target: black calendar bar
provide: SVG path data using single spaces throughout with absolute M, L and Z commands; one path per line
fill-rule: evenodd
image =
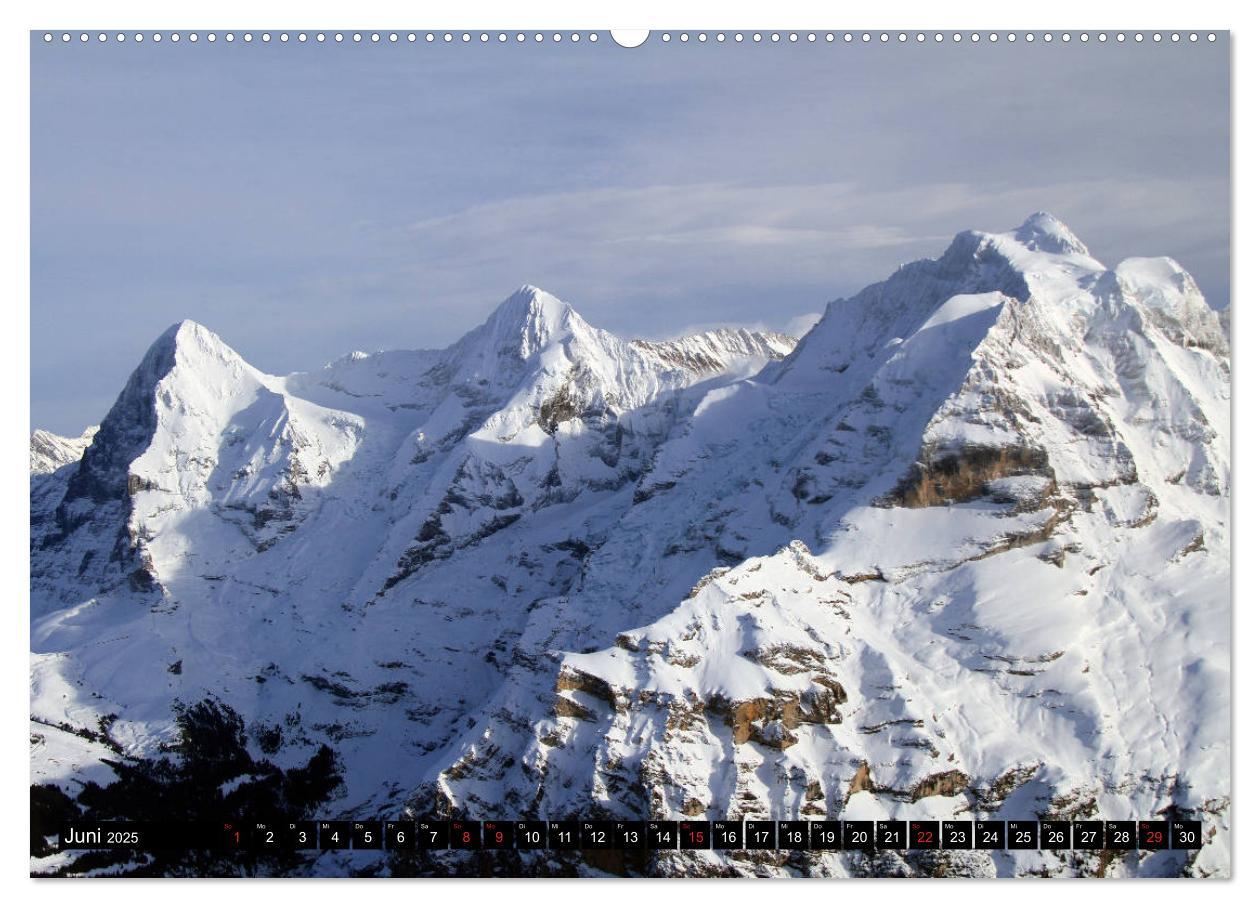
M 885 820 L 874 822 L 875 836 L 874 843 L 871 847 L 883 850 L 904 850 L 909 840 L 908 825 L 906 821 Z
M 975 848 L 982 850 L 1007 850 L 1007 831 L 1005 821 L 983 820 L 974 822 L 974 836 Z
M 449 848 L 460 850 L 480 850 L 482 846 L 481 833 L 481 825 L 480 821 L 464 820 L 452 820 L 449 824 Z
M 513 849 L 515 845 L 515 822 L 491 820 L 483 822 L 482 835 L 483 848 L 492 850 Z
M 600 821 L 582 821 L 580 825 L 580 844 L 582 848 L 594 850 L 609 850 L 615 848 L 615 834 L 612 822 Z
M 810 821 L 810 850 L 840 850 L 843 845 L 843 822 L 838 821 Z
M 941 822 L 941 848 L 949 850 L 973 850 L 975 846 L 975 830 L 973 821 L 946 820 Z
M 1201 825 L 1199 821 L 1173 819 L 1170 823 L 1170 847 L 1175 849 L 1192 850 L 1200 848 L 1202 843 Z
M 629 821 L 613 821 L 614 846 L 628 850 L 638 850 L 646 847 L 647 838 L 646 823 Z
M 1040 847 L 1044 850 L 1061 850 L 1070 848 L 1072 828 L 1071 822 L 1055 821 L 1042 821 L 1040 825 Z
M 713 848 L 721 850 L 742 850 L 744 846 L 744 823 L 740 821 L 714 821 L 712 825 L 713 841 Z
M 745 847 L 749 849 L 766 850 L 777 850 L 777 824 L 773 821 L 747 821 L 743 824 L 745 828 Z
M 581 843 L 581 823 L 574 821 L 552 821 L 547 824 L 547 837 L 548 847 L 552 850 L 566 851 L 578 849 Z
M 907 820 L 695 820 L 607 821 L 361 819 L 353 820 L 230 820 L 212 824 L 81 822 L 64 827 L 58 836 L 61 850 L 121 849 L 142 852 L 209 850 L 265 855 L 307 851 L 408 852 L 442 850 L 600 851 L 605 850 L 798 850 L 802 851 L 947 850 L 1047 850 L 1062 851 L 1193 850 L 1203 847 L 1202 827 L 1199 820 Z
M 689 820 L 680 822 L 679 827 L 679 842 L 681 848 L 689 850 L 704 850 L 712 848 L 712 834 L 711 823 L 707 821 L 693 821 Z
M 1104 845 L 1104 823 L 1097 821 L 1077 821 L 1072 824 L 1072 845 L 1075 850 L 1101 850 Z
M 874 850 L 877 846 L 877 835 L 876 824 L 872 821 L 851 821 L 843 823 L 843 846 L 845 850 Z
M 547 823 L 540 821 L 517 821 L 515 825 L 515 833 L 514 837 L 517 850 L 544 850 L 547 846 Z
M 940 848 L 940 821 L 912 820 L 909 824 L 909 841 L 908 848 L 915 850 L 932 850 Z

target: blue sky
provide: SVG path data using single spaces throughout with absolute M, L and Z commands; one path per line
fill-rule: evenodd
M 1171 255 L 1193 272 L 1214 307 L 1229 302 L 1229 43 L 891 45 L 650 42 L 631 51 L 611 44 L 349 44 L 46 44 L 32 36 L 32 298 L 31 303 L 32 425 L 72 434 L 101 419 L 148 345 L 172 322 L 189 317 L 208 325 L 257 367 L 273 373 L 310 369 L 353 349 L 444 346 L 472 327 L 521 283 L 536 284 L 571 302 L 592 323 L 628 336 L 661 337 L 720 322 L 781 327 L 885 276 L 901 262 L 939 254 L 959 229 L 1011 229 L 1037 208 L 1055 212 L 1107 264 L 1131 255 Z

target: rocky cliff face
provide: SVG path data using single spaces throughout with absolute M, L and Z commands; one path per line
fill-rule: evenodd
M 668 342 L 624 341 L 587 324 L 569 305 L 525 287 L 447 350 L 350 355 L 316 372 L 276 378 L 252 369 L 206 329 L 185 322 L 157 341 L 80 461 L 32 481 L 32 712 L 42 721 L 91 728 L 105 714 L 120 745 L 148 752 L 169 736 L 169 701 L 215 692 L 249 718 L 280 755 L 332 742 L 347 762 L 344 807 L 362 814 L 690 817 L 1201 816 L 1210 837 L 1203 852 L 1081 865 L 1051 853 L 943 858 L 677 853 L 628 872 L 726 874 L 1219 874 L 1229 872 L 1229 348 L 1226 334 L 1188 275 L 1168 259 L 1130 260 L 1108 270 L 1063 224 L 1040 212 L 1010 234 L 961 233 L 938 260 L 913 263 L 849 299 L 837 300 L 803 340 L 727 328 Z M 66 786 L 94 759 L 68 737 L 41 735 L 32 774 Z

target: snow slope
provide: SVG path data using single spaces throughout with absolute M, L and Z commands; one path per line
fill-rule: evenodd
M 1108 270 L 1055 218 L 1039 212 L 1010 234 L 960 233 L 940 259 L 912 263 L 851 298 L 835 301 L 803 340 L 727 328 L 665 342 L 626 341 L 595 328 L 550 294 L 525 286 L 449 349 L 350 355 L 314 372 L 275 378 L 252 369 L 207 329 L 185 322 L 157 340 L 79 462 L 32 480 L 32 712 L 37 725 L 91 726 L 112 713 L 111 737 L 134 752 L 150 752 L 171 735 L 170 702 L 215 693 L 245 714 L 253 732 L 280 729 L 282 763 L 330 740 L 347 761 L 347 791 L 331 813 L 661 817 L 1120 817 L 1178 813 L 1203 818 L 1210 842 L 1202 851 L 1115 859 L 1036 852 L 958 857 L 687 853 L 658 857 L 649 873 L 1055 875 L 1229 874 L 1229 344 L 1190 276 L 1169 259 L 1128 260 Z M 73 789 L 96 757 L 46 742 L 33 747 L 32 776 Z

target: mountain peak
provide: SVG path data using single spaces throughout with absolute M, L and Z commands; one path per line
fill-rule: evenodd
M 138 371 L 147 375 L 152 384 L 168 373 L 179 363 L 196 374 L 206 375 L 208 370 L 226 368 L 233 374 L 255 371 L 247 362 L 214 331 L 190 319 L 185 319 L 170 326 L 149 347 Z
M 1016 240 L 1031 250 L 1056 254 L 1068 254 L 1089 255 L 1088 249 L 1062 221 L 1046 211 L 1036 211 L 1027 218 L 1014 234 Z
M 176 351 L 185 352 L 197 351 L 222 360 L 233 360 L 241 358 L 214 331 L 190 319 L 184 319 L 172 325 L 156 339 L 149 349 L 149 357 L 155 354 L 167 356 L 173 355 Z
M 191 320 L 183 320 L 169 327 L 154 341 L 129 379 L 84 452 L 79 469 L 68 485 L 61 520 L 67 526 L 65 505 L 86 497 L 96 502 L 119 498 L 128 487 L 130 466 L 150 444 L 158 422 L 156 400 L 162 383 L 181 373 L 183 377 L 167 389 L 170 395 L 183 398 L 196 397 L 204 409 L 206 400 L 216 399 L 230 389 L 245 375 L 255 377 L 259 374 L 211 330 Z
M 474 335 L 488 336 L 494 349 L 510 349 L 524 360 L 577 325 L 585 323 L 570 305 L 538 287 L 525 284 L 500 304 L 481 327 L 473 332 Z
M 574 312 L 571 306 L 541 288 L 525 283 L 497 307 L 495 314 L 515 321 L 536 318 L 551 323 L 558 323 L 567 315 Z

